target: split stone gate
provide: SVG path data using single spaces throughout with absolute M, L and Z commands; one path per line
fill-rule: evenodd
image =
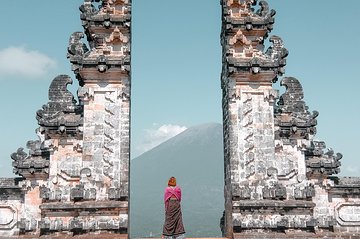
M 222 0 L 222 26 L 223 66 L 221 78 L 223 98 L 225 193 L 225 212 L 221 222 L 224 236 L 232 238 L 331 237 L 338 235 L 347 238 L 360 233 L 360 179 L 332 177 L 338 173 L 342 155 L 326 149 L 325 142 L 315 140 L 317 111 L 310 112 L 303 99 L 303 91 L 299 80 L 288 76 L 281 80 L 281 85 L 286 87 L 286 92 L 281 96 L 272 86 L 284 72 L 288 52 L 284 47 L 281 38 L 272 35 L 269 39 L 272 45 L 266 50 L 264 44 L 273 27 L 275 11 L 270 9 L 266 1 L 246 0 Z M 80 86 L 78 93 L 79 104 L 66 87 L 73 82 L 69 76 L 61 75 L 54 79 L 49 88 L 49 102 L 37 114 L 39 139 L 27 143 L 28 153 L 21 148 L 12 155 L 14 171 L 20 178 L 0 180 L 0 236 L 40 235 L 66 232 L 74 234 L 94 234 L 105 231 L 121 237 L 128 237 L 129 213 L 130 115 L 131 51 L 131 0 L 86 0 L 80 8 L 83 32 L 76 32 L 71 35 L 68 48 L 68 57 Z

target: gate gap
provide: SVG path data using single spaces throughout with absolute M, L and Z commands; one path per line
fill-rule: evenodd
M 223 172 L 222 119 L 220 75 L 222 63 L 220 39 L 221 21 L 221 8 L 218 0 L 186 0 L 182 1 L 144 0 L 132 0 L 132 114 L 131 123 L 132 155 L 137 156 L 136 147 L 143 144 L 147 133 L 156 135 L 158 128 L 163 125 L 184 126 L 188 128 L 195 126 L 194 131 L 190 129 L 177 137 L 177 142 L 164 144 L 138 157 L 131 157 L 131 211 L 130 228 L 131 237 L 161 237 L 164 216 L 163 193 L 169 176 L 176 176 L 183 191 L 182 209 L 185 228 L 188 237 L 220 237 L 221 233 L 219 225 L 224 206 L 223 185 Z M 201 141 L 206 143 L 206 137 L 215 137 L 212 145 L 201 145 Z M 180 138 L 187 136 L 191 137 L 186 139 Z M 188 143 L 193 140 L 193 144 Z

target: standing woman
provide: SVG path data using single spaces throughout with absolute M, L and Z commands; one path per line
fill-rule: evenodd
M 185 232 L 183 223 L 182 219 L 181 204 L 180 206 L 181 198 L 181 189 L 176 184 L 176 177 L 171 177 L 168 182 L 168 187 L 166 187 L 164 195 L 165 211 L 165 221 L 163 229 L 163 238 L 168 239 L 185 239 Z

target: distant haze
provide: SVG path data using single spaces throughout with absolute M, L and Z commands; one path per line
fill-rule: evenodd
M 224 208 L 224 196 L 223 191 L 224 177 L 222 130 L 221 124 L 214 123 L 210 123 L 189 128 L 183 132 L 131 161 L 131 216 L 130 223 L 131 237 L 160 237 L 164 220 L 164 212 L 163 193 L 168 181 L 169 177 L 176 176 L 178 184 L 182 189 L 183 197 L 182 204 L 183 216 L 186 232 L 188 237 L 220 237 L 221 233 L 219 224 Z

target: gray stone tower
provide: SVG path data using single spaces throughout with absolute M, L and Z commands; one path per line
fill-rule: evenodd
M 284 72 L 288 53 L 279 37 L 273 36 L 268 39 L 273 44 L 265 51 L 264 43 L 273 27 L 275 11 L 270 9 L 266 1 L 248 0 L 222 0 L 222 24 L 223 67 L 222 74 L 224 138 L 225 170 L 225 209 L 223 233 L 229 238 L 314 238 L 326 236 L 333 237 L 340 233 L 345 239 L 354 234 L 359 234 L 360 222 L 360 178 L 339 178 L 329 176 L 339 173 L 341 154 L 336 154 L 321 141 L 315 141 L 317 111 L 310 113 L 303 100 L 304 94 L 300 83 L 296 78 L 288 77 L 281 80 L 281 85 L 286 87 L 286 92 L 280 97 L 272 85 Z
M 67 89 L 67 85 L 72 83 L 70 76 L 60 75 L 54 79 L 49 88 L 49 101 L 37 114 L 37 119 L 40 126 L 37 130 L 39 140 L 27 142 L 29 154 L 20 149 L 12 155 L 15 173 L 22 177 L 18 179 L 1 180 L 0 187 L 1 194 L 0 209 L 0 236 L 57 234 L 62 233 L 74 235 L 80 234 L 105 232 L 123 237 L 128 237 L 129 213 L 130 111 L 130 82 L 131 0 L 86 0 L 80 8 L 82 25 L 85 33 L 77 32 L 71 35 L 68 48 L 68 57 L 80 86 L 78 93 L 79 103 Z M 81 41 L 86 36 L 88 45 Z

